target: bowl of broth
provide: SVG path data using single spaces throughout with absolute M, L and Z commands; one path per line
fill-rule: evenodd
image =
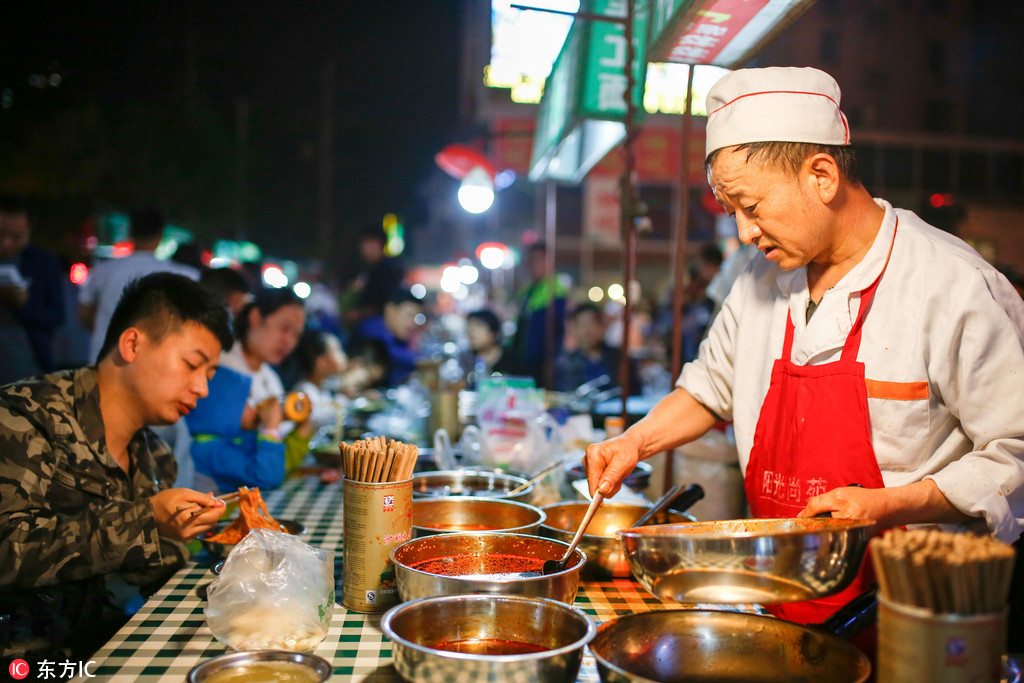
M 268 650 L 236 652 L 221 655 L 200 663 L 191 669 L 185 678 L 188 683 L 259 683 L 267 682 L 284 683 L 322 683 L 330 678 L 333 666 L 326 660 L 313 654 L 287 651 Z
M 587 560 L 586 554 L 578 548 L 573 551 L 564 570 L 547 575 L 542 572 L 544 561 L 560 559 L 568 549 L 569 543 L 530 535 L 493 532 L 459 532 L 416 538 L 399 545 L 390 552 L 400 598 L 405 601 L 434 596 L 477 594 L 499 594 L 549 598 L 570 604 L 574 601 L 580 582 L 580 573 Z
M 580 610 L 552 599 L 507 595 L 457 595 L 423 598 L 398 605 L 385 614 L 380 627 L 392 643 L 392 657 L 395 668 L 404 679 L 413 683 L 467 680 L 496 681 L 576 681 L 585 646 L 597 634 L 594 622 Z

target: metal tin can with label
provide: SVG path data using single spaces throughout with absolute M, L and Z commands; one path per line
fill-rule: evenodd
M 348 609 L 359 612 L 383 612 L 399 602 L 394 568 L 389 558 L 390 550 L 412 538 L 412 479 L 396 482 L 371 483 L 347 479 L 343 481 L 344 517 L 343 546 L 343 580 L 342 603 Z

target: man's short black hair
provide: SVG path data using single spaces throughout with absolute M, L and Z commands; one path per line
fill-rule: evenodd
M 203 271 L 200 280 L 201 284 L 223 300 L 226 301 L 229 294 L 236 292 L 248 293 L 251 289 L 249 281 L 243 273 L 230 267 L 221 267 L 217 268 L 209 268 Z
M 593 303 L 589 302 L 584 302 L 575 306 L 570 316 L 572 320 L 576 320 L 581 315 L 588 313 L 594 314 L 599 320 L 603 320 L 603 313 L 600 307 Z
M 0 212 L 15 216 L 22 215 L 26 217 L 30 227 L 34 226 L 35 220 L 35 210 L 33 205 L 24 196 L 9 194 L 0 194 Z
M 391 295 L 386 303 L 398 306 L 405 303 L 412 303 L 422 307 L 424 301 L 412 294 L 410 290 L 406 288 L 400 287 Z
M 234 342 L 226 309 L 220 301 L 198 283 L 184 276 L 167 272 L 158 272 L 132 281 L 125 289 L 112 315 L 99 356 L 100 361 L 117 346 L 121 334 L 130 327 L 140 327 L 155 343 L 159 343 L 169 334 L 180 329 L 184 323 L 195 323 L 207 328 L 219 341 L 223 350 L 229 350 Z
M 378 242 L 382 247 L 387 245 L 388 237 L 383 228 L 379 223 L 374 222 L 364 225 L 360 231 L 359 236 L 360 241 L 372 240 Z
M 234 322 L 234 330 L 236 339 L 244 342 L 248 334 L 250 327 L 249 315 L 254 308 L 258 310 L 262 318 L 268 317 L 286 305 L 296 305 L 304 309 L 304 302 L 290 287 L 278 288 L 265 287 L 256 291 L 251 301 L 246 304 L 238 313 Z
M 501 337 L 501 323 L 498 317 L 493 311 L 486 309 L 479 309 L 471 312 L 467 314 L 467 320 L 477 320 L 486 326 L 496 338 L 500 341 Z
M 131 234 L 133 239 L 150 239 L 162 237 L 166 222 L 163 214 L 159 209 L 149 206 L 135 209 L 130 213 L 130 226 Z
M 855 152 L 850 145 L 828 145 L 812 143 L 788 142 L 769 142 L 746 143 L 736 146 L 737 151 L 746 150 L 746 160 L 751 163 L 765 164 L 776 169 L 794 174 L 798 173 L 806 159 L 816 154 L 822 153 L 827 154 L 834 159 L 841 174 L 848 181 L 855 184 L 861 184 L 860 171 Z M 710 170 L 722 148 L 714 151 L 706 157 L 705 170 Z

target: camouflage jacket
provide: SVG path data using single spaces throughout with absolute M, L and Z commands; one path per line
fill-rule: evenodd
M 107 450 L 101 414 L 96 370 L 93 366 L 32 378 L 0 388 L 0 600 L 30 588 L 60 587 L 118 572 L 127 582 L 142 585 L 164 578 L 183 558 L 160 540 L 149 497 L 173 484 L 177 467 L 171 450 L 147 428 L 140 430 L 129 444 L 130 474 L 124 473 Z

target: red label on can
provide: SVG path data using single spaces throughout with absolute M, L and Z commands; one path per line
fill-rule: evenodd
M 394 495 L 383 495 L 383 512 L 392 512 L 394 509 L 394 505 L 395 499 Z

